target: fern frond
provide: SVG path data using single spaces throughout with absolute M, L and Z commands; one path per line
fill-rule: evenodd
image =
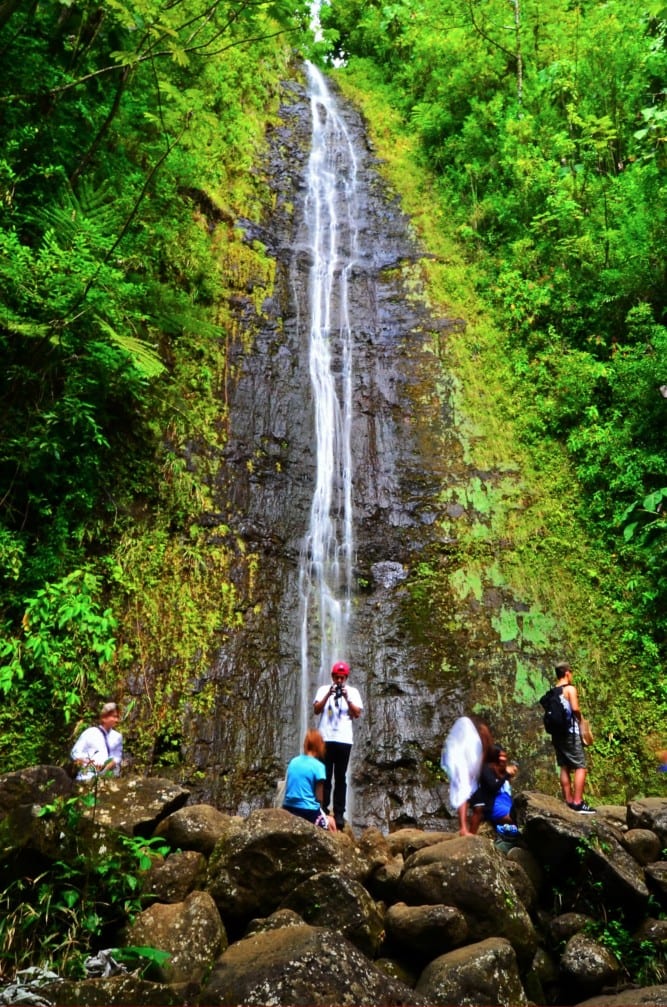
M 114 234 L 118 223 L 118 214 L 115 203 L 115 195 L 110 185 L 106 180 L 98 185 L 87 179 L 83 179 L 76 194 L 69 185 L 63 186 L 59 204 L 43 208 L 36 213 L 33 218 L 43 231 L 52 230 L 59 247 L 71 247 L 77 237 L 83 230 L 96 245 L 104 247 L 109 243 L 109 235 Z
M 11 313 L 5 308 L 0 308 L 0 327 L 10 333 L 28 338 L 45 339 L 49 336 L 49 326 L 43 323 L 39 323 L 30 319 L 20 318 Z
M 159 376 L 166 369 L 156 351 L 144 341 L 128 334 L 121 334 L 117 332 L 105 320 L 98 317 L 96 321 L 102 330 L 108 337 L 111 342 L 127 354 L 131 359 L 134 366 L 149 379 Z

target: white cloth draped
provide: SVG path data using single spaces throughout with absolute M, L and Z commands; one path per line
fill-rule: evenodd
M 447 774 L 450 785 L 449 795 L 452 812 L 468 800 L 477 787 L 482 764 L 483 748 L 480 736 L 471 719 L 467 717 L 461 717 L 456 720 L 444 742 L 441 757 L 441 766 Z

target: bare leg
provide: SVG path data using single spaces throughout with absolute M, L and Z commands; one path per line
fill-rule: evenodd
M 569 768 L 563 765 L 560 770 L 560 784 L 565 802 L 569 804 L 573 803 L 574 799 L 572 792 L 570 772 Z
M 483 818 L 483 806 L 477 806 L 472 809 L 469 832 L 471 834 L 477 834 Z
M 582 802 L 586 776 L 587 772 L 586 768 L 576 768 L 574 772 L 574 803 L 579 804 Z
M 467 821 L 468 805 L 467 801 L 459 806 L 458 811 L 459 823 L 460 827 L 459 831 L 461 835 L 469 835 L 473 834 L 469 830 Z

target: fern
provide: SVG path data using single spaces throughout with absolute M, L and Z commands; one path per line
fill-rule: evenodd
M 19 318 L 9 310 L 5 305 L 0 308 L 0 326 L 10 333 L 28 338 L 46 339 L 49 335 L 49 327 L 44 324 L 29 320 Z
M 108 337 L 111 342 L 127 354 L 131 359 L 133 365 L 148 378 L 158 377 L 165 369 L 156 351 L 146 342 L 134 336 L 127 334 L 121 334 L 115 331 L 110 324 L 103 319 L 98 317 L 96 321 L 100 328 Z
M 82 179 L 78 193 L 73 192 L 69 185 L 63 187 L 60 204 L 43 208 L 32 218 L 39 228 L 47 234 L 50 230 L 59 246 L 71 248 L 79 237 L 83 236 L 90 247 L 101 251 L 111 247 L 116 232 L 119 228 L 118 213 L 115 204 L 116 198 L 109 182 L 105 181 L 98 185 L 89 179 Z

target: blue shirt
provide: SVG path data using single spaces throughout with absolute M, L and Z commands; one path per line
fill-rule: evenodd
M 314 756 L 302 754 L 292 759 L 287 768 L 284 808 L 298 808 L 310 810 L 319 810 L 320 805 L 315 795 L 315 787 L 317 782 L 326 780 L 326 771 L 322 762 Z

